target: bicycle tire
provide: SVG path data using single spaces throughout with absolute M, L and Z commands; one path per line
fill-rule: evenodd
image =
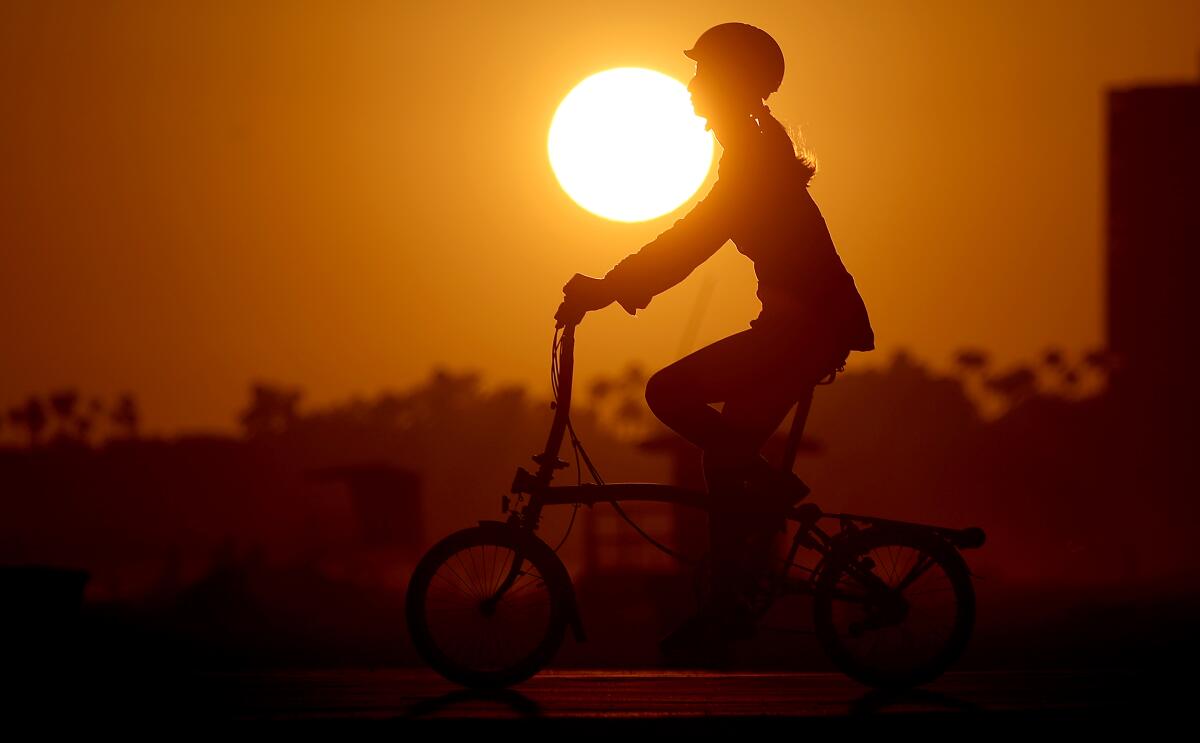
M 975 622 L 975 595 L 968 567 L 957 549 L 943 538 L 929 533 L 876 527 L 859 533 L 836 549 L 818 575 L 813 600 L 815 634 L 823 650 L 843 673 L 866 685 L 882 689 L 904 689 L 927 683 L 939 677 L 964 652 Z M 933 563 L 897 594 L 896 589 L 918 565 L 924 565 L 926 558 Z M 889 663 L 875 650 L 880 643 L 894 648 L 897 659 Z M 936 629 L 921 630 L 920 619 Z
M 562 644 L 572 605 L 570 578 L 555 553 L 540 540 L 511 526 L 476 526 L 455 532 L 431 547 L 416 565 L 406 593 L 406 618 L 411 640 L 420 657 L 446 679 L 471 688 L 502 688 L 529 679 L 550 662 Z M 498 653 L 501 644 L 511 641 L 517 646 L 516 652 Z M 509 577 L 511 582 L 497 602 L 496 593 Z M 519 644 L 513 639 L 520 630 L 530 639 Z

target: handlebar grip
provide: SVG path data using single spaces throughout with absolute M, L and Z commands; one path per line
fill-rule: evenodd
M 582 320 L 587 311 L 584 309 L 579 309 L 564 300 L 555 315 L 556 324 L 556 328 L 572 325 L 578 325 Z

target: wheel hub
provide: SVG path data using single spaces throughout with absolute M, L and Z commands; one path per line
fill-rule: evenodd
M 875 601 L 870 602 L 865 605 L 866 616 L 862 621 L 851 623 L 849 629 L 851 636 L 857 638 L 862 636 L 866 631 L 899 625 L 906 619 L 909 613 L 909 604 L 899 592 L 890 591 Z

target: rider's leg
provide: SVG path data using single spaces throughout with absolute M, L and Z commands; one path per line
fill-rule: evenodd
M 792 382 L 781 384 L 778 377 L 767 374 L 754 387 L 729 391 L 720 415 L 730 439 L 723 448 L 703 451 L 704 474 L 711 498 L 709 528 L 712 575 L 712 612 L 734 632 L 742 632 L 751 622 L 748 610 L 749 602 L 767 571 L 776 552 L 776 534 L 784 531 L 786 520 L 781 511 L 768 509 L 761 495 L 746 487 L 746 481 L 759 465 L 770 468 L 758 452 L 778 427 L 795 401 L 796 395 Z
M 646 398 L 653 412 L 667 425 L 703 450 L 706 481 L 715 506 L 710 516 L 710 542 L 713 561 L 713 603 L 718 608 L 733 610 L 755 577 L 760 575 L 774 553 L 772 538 L 787 523 L 781 514 L 766 518 L 755 515 L 743 489 L 743 482 L 753 471 L 766 465 L 758 451 L 786 416 L 807 381 L 813 382 L 828 369 L 827 344 L 815 341 L 808 346 L 800 345 L 795 337 L 760 327 L 729 336 L 694 352 L 655 373 L 647 383 Z M 720 413 L 707 403 L 725 401 Z
M 760 390 L 773 388 L 794 379 L 797 350 L 786 345 L 777 337 L 756 329 L 749 329 L 721 339 L 684 357 L 653 374 L 647 382 L 646 399 L 651 410 L 665 424 L 720 462 L 723 467 L 735 468 L 750 461 L 759 451 L 747 438 L 758 434 L 763 424 L 758 421 L 747 422 L 743 417 L 727 416 L 709 405 L 739 397 L 752 397 Z M 780 419 L 787 413 L 779 411 Z
M 717 609 L 727 612 L 733 625 L 745 621 L 745 606 L 769 568 L 776 553 L 777 535 L 785 531 L 786 519 L 781 512 L 767 509 L 759 494 L 745 488 L 742 481 L 752 471 L 751 458 L 765 463 L 757 453 L 780 424 L 795 399 L 791 388 L 775 389 L 761 386 L 751 393 L 732 396 L 725 404 L 722 414 L 731 430 L 742 432 L 741 447 L 727 452 L 704 452 L 705 475 L 713 498 L 710 514 L 709 527 L 713 601 Z
M 755 424 L 742 417 L 728 416 L 708 405 L 759 389 L 763 376 L 770 376 L 784 360 L 784 355 L 770 345 L 762 332 L 744 331 L 704 347 L 654 374 L 647 383 L 646 398 L 652 410 L 664 423 L 703 450 L 706 483 L 717 513 L 710 511 L 710 540 L 713 556 L 710 601 L 663 640 L 661 647 L 668 656 L 678 653 L 717 653 L 734 638 L 736 625 L 747 626 L 736 617 L 743 577 L 733 559 L 739 552 L 742 530 L 732 527 L 737 520 L 746 463 L 775 428 L 787 410 L 779 411 L 776 420 L 763 420 Z

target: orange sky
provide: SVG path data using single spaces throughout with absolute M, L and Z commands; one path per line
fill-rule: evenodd
M 687 82 L 694 67 L 680 52 L 713 24 L 736 19 L 764 27 L 782 44 L 788 67 L 781 90 L 767 101 L 781 120 L 801 124 L 822 168 L 811 188 L 871 314 L 879 349 L 851 356 L 852 368 L 884 363 L 899 346 L 944 369 L 956 347 L 983 346 L 1004 363 L 1032 359 L 1051 343 L 1075 352 L 1102 342 L 1103 93 L 1110 84 L 1197 79 L 1200 65 L 1200 2 L 917 2 L 468 3 L 34 2 L 7 0 L 0 7 L 0 406 L 69 384 L 101 396 L 135 390 L 149 430 L 230 429 L 254 377 L 303 386 L 310 406 L 420 381 L 434 364 L 483 370 L 487 384 L 525 382 L 548 394 L 550 338 L 562 284 L 576 271 L 598 276 L 681 217 L 712 183 L 676 212 L 639 225 L 604 221 L 578 207 L 558 188 L 545 154 L 547 128 L 557 103 L 582 77 L 613 66 L 650 66 Z M 614 304 L 580 326 L 577 360 L 583 379 L 641 359 L 651 371 L 679 357 L 687 320 L 706 280 L 714 283 L 692 347 L 742 329 L 757 312 L 752 264 L 730 245 L 634 319 Z

